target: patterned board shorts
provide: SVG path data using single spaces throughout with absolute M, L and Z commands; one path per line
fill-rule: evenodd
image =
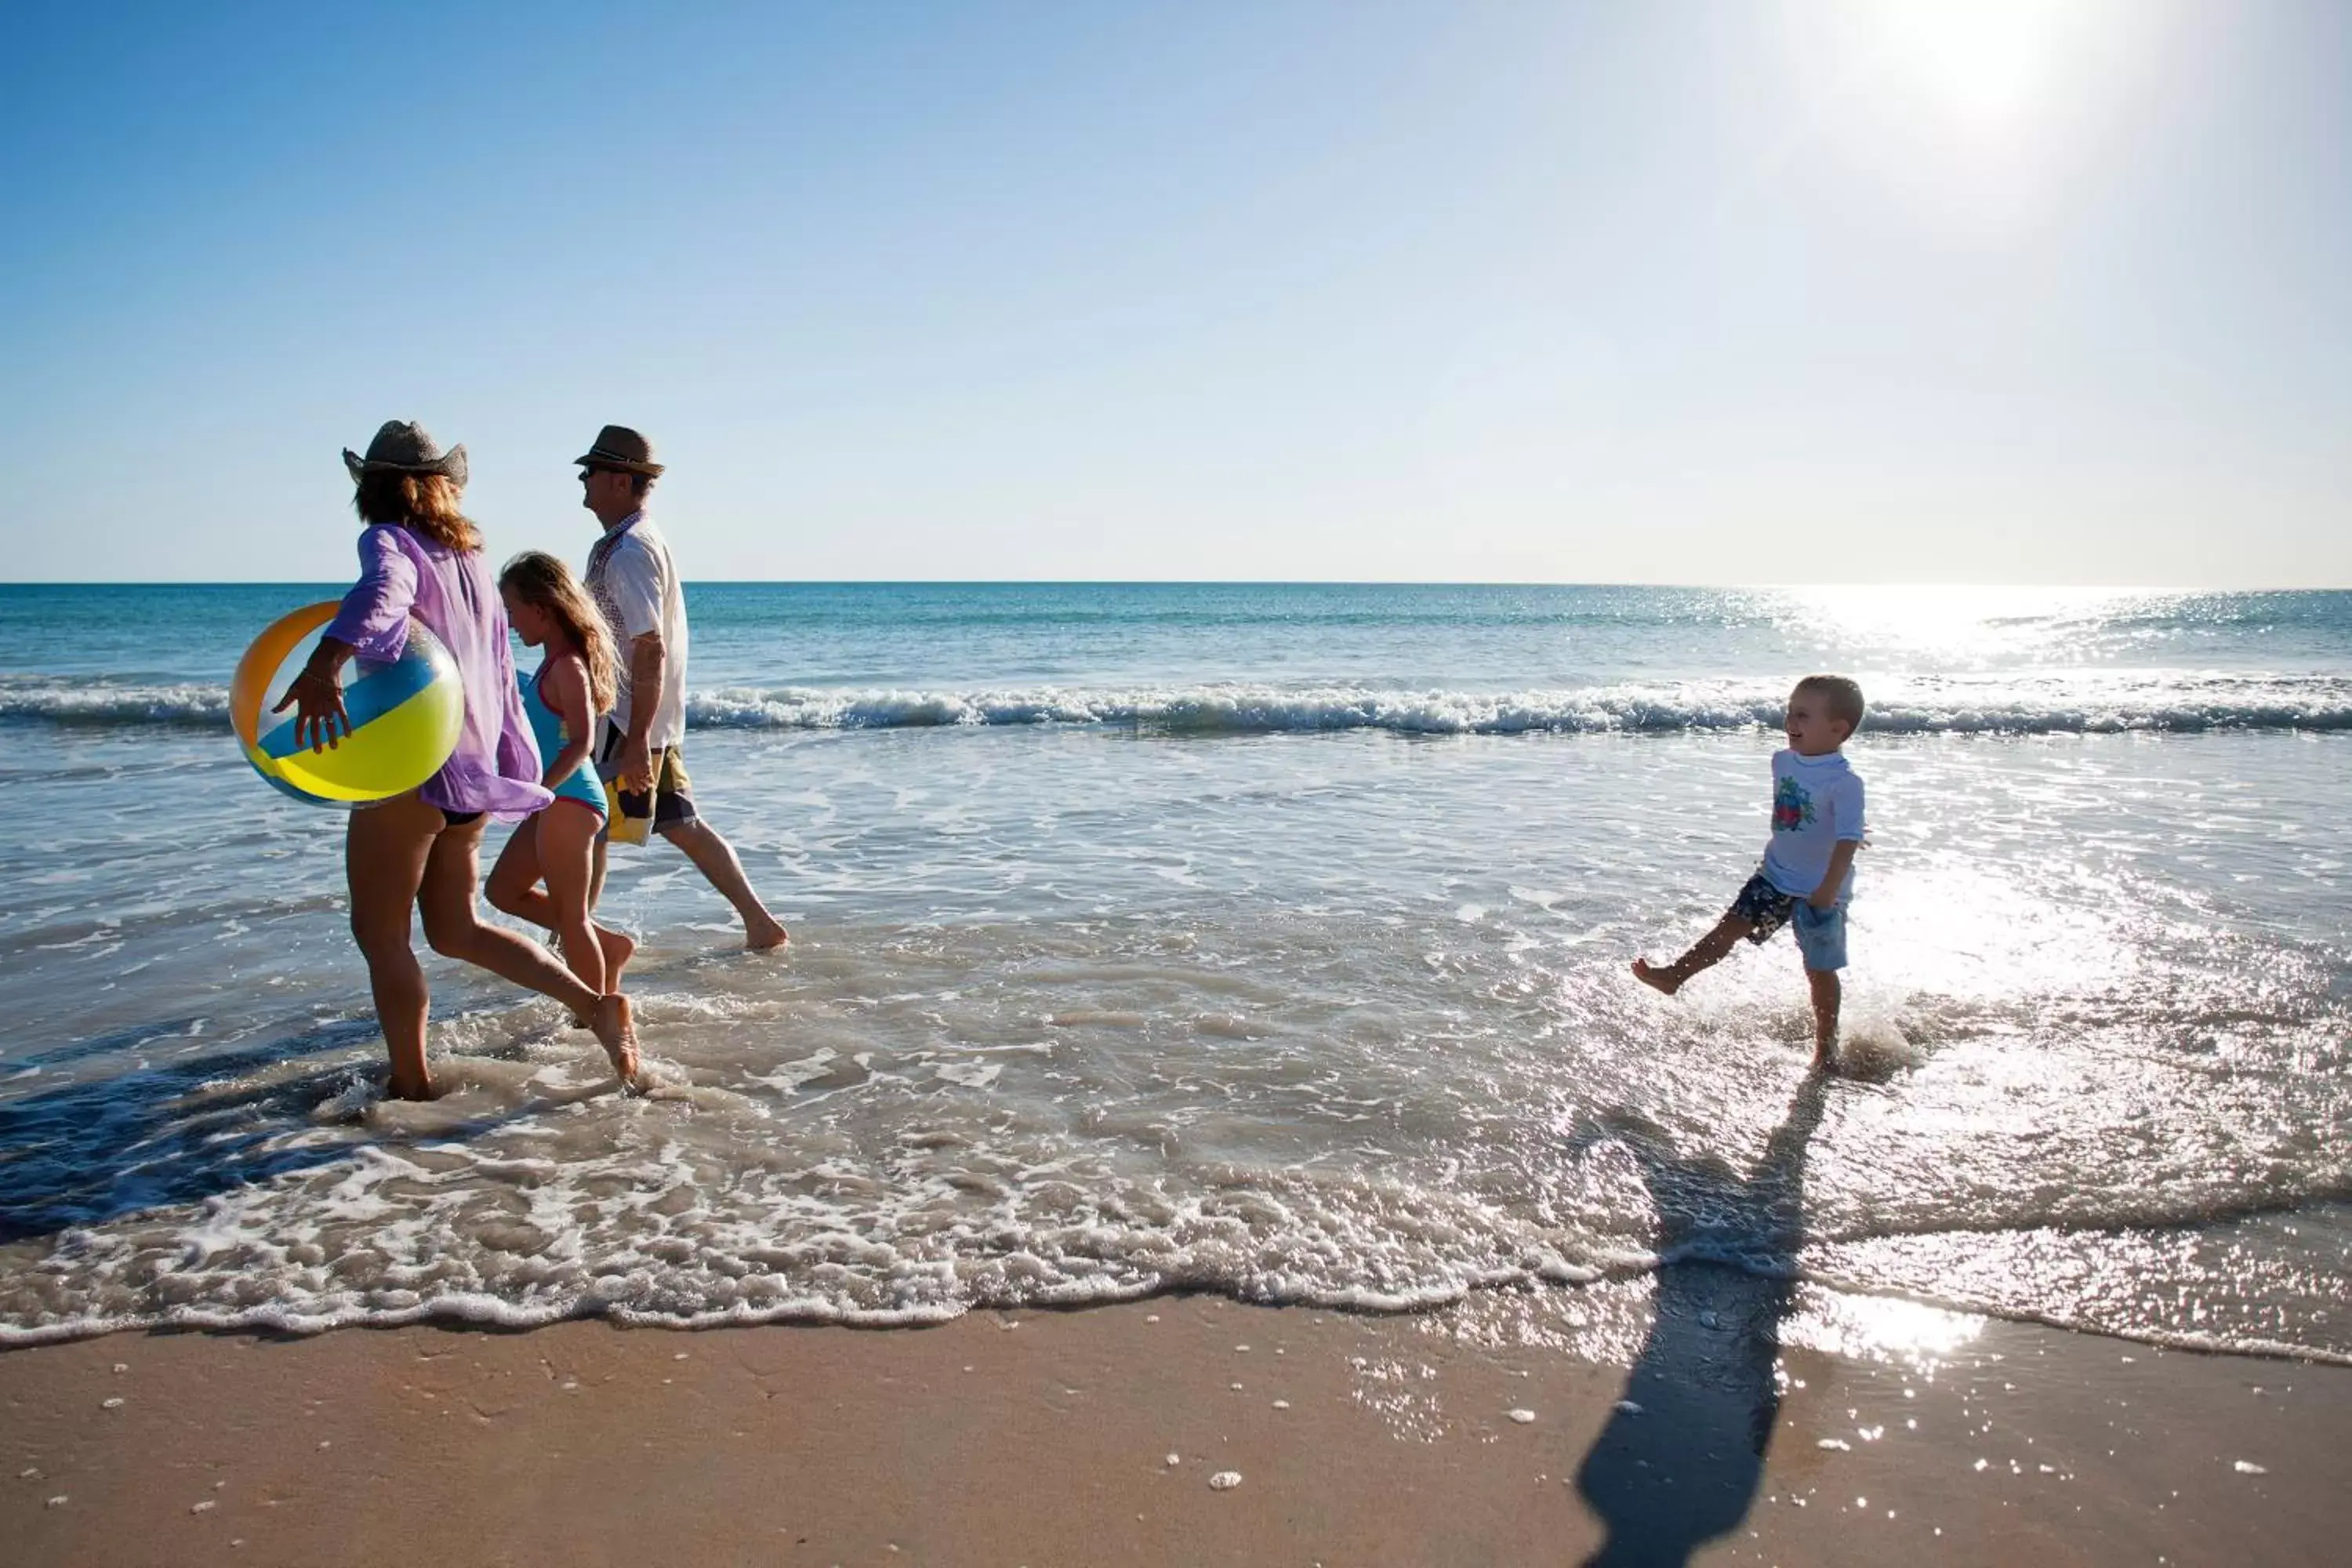
M 682 759 L 682 747 L 675 746 L 653 750 L 651 756 L 656 781 L 651 816 L 655 828 L 658 830 L 695 820 L 698 813 L 690 794 L 691 784 Z M 597 763 L 598 775 L 609 784 L 624 740 L 618 729 L 605 726 L 605 742 Z M 647 815 L 645 795 L 635 791 L 615 791 L 624 816 L 641 818 Z
M 1785 924 L 1790 926 L 1808 971 L 1834 971 L 1846 967 L 1845 903 L 1842 900 L 1828 910 L 1815 909 L 1809 901 L 1780 892 L 1760 871 L 1746 883 L 1727 912 L 1752 924 L 1747 940 L 1761 946 Z

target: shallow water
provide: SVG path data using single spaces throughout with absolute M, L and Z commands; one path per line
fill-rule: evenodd
M 217 719 L 224 674 L 247 628 L 316 595 L 299 589 L 0 590 L 1 777 L 31 832 L 0 844 L 0 1332 L 15 1338 L 160 1320 L 313 1326 L 442 1313 L 522 1322 L 593 1310 L 681 1322 L 790 1317 L 917 1321 L 988 1304 L 1094 1300 L 1180 1288 L 1387 1310 L 1517 1285 L 1572 1290 L 1696 1256 L 1852 1296 L 1896 1297 L 2178 1342 L 2352 1357 L 2352 1093 L 2345 1073 L 2352 900 L 2336 820 L 2352 782 L 2352 596 L 1774 594 L 1622 589 L 695 588 L 696 791 L 796 937 L 788 956 L 745 956 L 726 906 L 667 847 L 618 851 L 606 910 L 646 942 L 630 983 L 660 1089 L 644 1100 L 604 1093 L 600 1054 L 547 1004 L 431 958 L 444 1100 L 386 1105 L 363 973 L 342 929 L 340 819 L 280 800 L 244 769 Z M 1790 678 L 1818 664 L 1848 667 L 1885 706 L 1850 752 L 1872 791 L 1848 974 L 1848 1075 L 1799 1115 L 1811 1025 L 1793 948 L 1747 949 L 1668 1002 L 1625 973 L 1702 931 L 1750 869 L 1765 836 L 1771 713 Z M 132 655 L 118 617 L 185 604 L 188 637 Z

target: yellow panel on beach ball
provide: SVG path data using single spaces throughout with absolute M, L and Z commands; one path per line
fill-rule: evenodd
M 452 656 L 423 626 L 412 621 L 402 657 L 386 662 L 354 659 L 345 666 L 342 696 L 352 730 L 322 752 L 300 744 L 290 719 L 262 730 L 263 707 L 294 648 L 331 619 L 340 606 L 330 601 L 293 612 L 265 630 L 241 659 L 231 687 L 230 718 L 248 763 L 274 786 L 314 804 L 352 805 L 381 800 L 416 787 L 440 769 L 455 748 L 466 717 L 463 684 Z

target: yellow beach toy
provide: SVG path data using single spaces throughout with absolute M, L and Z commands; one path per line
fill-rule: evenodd
M 262 777 L 282 792 L 310 804 L 352 808 L 415 789 L 441 768 L 456 748 L 464 722 L 465 697 L 460 673 L 447 649 L 419 623 L 411 620 L 404 652 L 390 663 L 352 658 L 343 668 L 342 699 L 352 729 L 327 750 L 315 752 L 299 742 L 291 712 L 262 727 L 272 691 L 282 689 L 281 672 L 297 647 L 335 617 L 341 605 L 331 600 L 306 606 L 279 618 L 255 639 L 239 661 L 230 689 L 230 721 L 247 760 Z

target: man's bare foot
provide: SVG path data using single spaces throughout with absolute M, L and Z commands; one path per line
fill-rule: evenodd
M 625 995 L 615 993 L 601 996 L 591 1022 L 599 1042 L 606 1051 L 625 1089 L 635 1089 L 640 1069 L 638 1044 L 635 1037 L 630 1003 Z
M 1636 978 L 1664 994 L 1671 996 L 1676 993 L 1683 982 L 1669 967 L 1654 967 L 1645 959 L 1637 958 L 1632 964 L 1632 970 Z
M 789 934 L 782 925 L 770 917 L 757 923 L 747 922 L 747 949 L 755 952 L 768 951 L 785 945 L 789 941 Z
M 621 931 L 597 927 L 597 935 L 604 963 L 604 980 L 608 987 L 617 990 L 622 971 L 634 955 L 638 946 L 633 939 Z

